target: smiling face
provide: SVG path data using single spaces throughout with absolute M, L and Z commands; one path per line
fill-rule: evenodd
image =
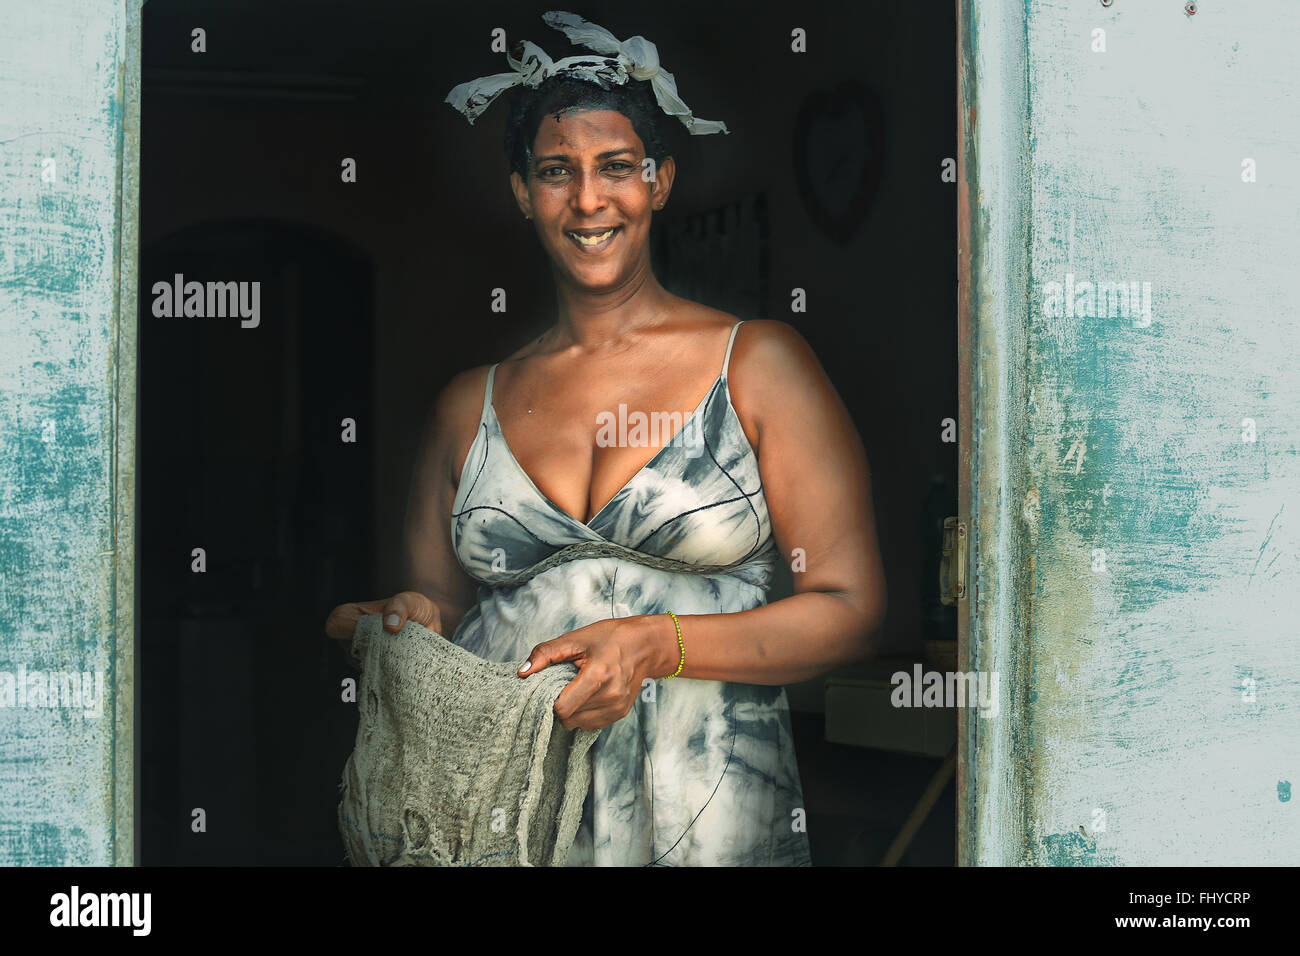
M 653 210 L 661 209 L 670 191 L 675 168 L 671 156 L 658 166 L 653 182 L 643 180 L 644 145 L 627 116 L 613 109 L 569 110 L 543 117 L 534 144 L 528 180 L 512 172 L 510 181 L 521 210 L 534 221 L 537 233 L 559 276 L 589 291 L 610 291 L 624 286 L 649 270 L 649 233 Z

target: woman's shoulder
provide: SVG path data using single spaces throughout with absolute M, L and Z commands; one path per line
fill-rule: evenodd
M 482 365 L 458 372 L 446 383 L 436 399 L 435 404 L 438 410 L 454 413 L 472 408 L 477 413 L 483 402 L 488 374 L 492 365 Z
M 729 377 L 741 376 L 746 378 L 791 381 L 821 368 L 811 347 L 798 330 L 789 323 L 779 320 L 757 318 L 746 320 L 736 332 L 730 359 Z
M 743 321 L 743 326 L 736 330 L 733 348 L 733 356 L 756 351 L 766 357 L 778 357 L 782 355 L 795 355 L 811 351 L 798 331 L 791 324 L 778 320 L 740 316 L 729 312 L 689 300 L 681 300 L 679 315 L 684 325 L 690 325 L 699 328 L 705 326 L 716 327 L 723 331 L 730 331 Z
M 764 424 L 787 413 L 795 396 L 823 395 L 829 383 L 819 360 L 800 332 L 788 323 L 779 320 L 749 319 L 737 330 L 728 364 L 727 385 L 730 401 L 752 445 L 757 449 L 757 438 Z
M 821 367 L 811 347 L 795 327 L 784 321 L 770 319 L 741 317 L 697 302 L 685 300 L 680 314 L 683 321 L 695 327 L 712 326 L 729 335 L 730 349 L 727 372 L 733 397 L 736 392 L 779 391 L 782 386 L 797 385 L 821 373 Z
M 790 324 L 779 320 L 741 316 L 694 301 L 680 299 L 679 314 L 684 322 L 697 326 L 706 325 L 715 326 L 728 330 L 743 322 L 743 326 L 737 330 L 733 354 L 740 353 L 742 339 L 746 344 L 746 352 L 756 349 L 762 352 L 797 353 L 808 348 L 800 333 Z
M 471 435 L 475 433 L 485 402 L 485 392 L 488 374 L 492 365 L 483 365 L 461 371 L 448 380 L 434 400 L 429 416 L 430 435 L 454 436 Z
M 430 455 L 441 459 L 445 473 L 453 486 L 457 485 L 466 457 L 476 435 L 484 404 L 486 381 L 491 365 L 483 365 L 459 372 L 445 384 L 434 400 L 427 416 L 421 443 L 421 455 Z

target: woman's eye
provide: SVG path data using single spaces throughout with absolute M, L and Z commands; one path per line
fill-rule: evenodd
M 546 178 L 555 178 L 567 174 L 568 170 L 564 167 L 560 166 L 550 166 L 539 169 L 539 175 Z M 605 168 L 609 171 L 617 173 L 625 173 L 636 169 L 636 165 L 623 161 L 614 161 Z

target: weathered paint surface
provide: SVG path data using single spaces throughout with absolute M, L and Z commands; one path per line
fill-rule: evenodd
M 1023 667 L 1002 732 L 977 728 L 968 734 L 974 780 L 964 803 L 963 862 L 1022 862 L 1051 865 L 1294 864 L 1300 857 L 1300 823 L 1289 787 L 1300 773 L 1300 660 L 1293 595 L 1300 568 L 1300 313 L 1293 296 L 1300 251 L 1300 5 L 1284 0 L 1200 5 L 1193 17 L 1180 4 L 1035 0 L 1011 15 L 984 12 L 962 34 L 979 112 L 966 148 L 989 177 L 1018 165 L 1028 201 L 1027 243 L 1002 262 L 977 254 L 983 235 L 973 226 L 972 339 L 980 339 L 975 368 L 996 370 L 990 395 L 975 394 L 973 514 L 980 509 L 978 573 L 984 593 L 971 626 L 971 660 L 1015 660 Z M 1021 93 L 984 87 L 980 46 L 1015 45 L 1024 48 Z M 1150 299 L 1126 313 L 1090 305 L 1079 282 L 1135 283 Z M 973 176 L 972 220 L 986 225 L 1005 200 Z M 994 140 L 981 124 L 995 110 L 1024 131 Z M 997 275 L 1028 273 L 1024 292 L 1001 289 Z M 1001 781 L 1003 804 L 982 802 L 989 777 Z M 1072 314 L 1062 294 L 1053 302 L 1052 282 L 1075 285 Z M 1024 356 L 988 352 L 1021 336 Z M 1005 430 L 980 430 L 989 420 L 1011 423 Z
M 1026 739 L 1028 666 L 1022 634 L 1028 581 L 1024 527 L 1012 517 L 1027 484 L 1021 461 L 1025 444 L 1024 386 L 1027 325 L 1029 194 L 1025 164 L 1026 54 L 1022 13 L 1018 5 L 961 0 L 958 6 L 959 78 L 959 275 L 961 307 L 959 326 L 968 362 L 962 362 L 962 462 L 969 465 L 970 486 L 963 486 L 960 507 L 970 520 L 971 584 L 960 621 L 959 669 L 998 674 L 1003 698 L 998 719 L 978 719 L 959 709 L 958 860 L 961 864 L 1014 862 L 1023 839 L 1028 772 Z
M 133 687 L 135 288 L 138 131 L 139 0 L 54 0 L 37 4 L 5 0 L 0 10 L 0 246 L 0 704 L 0 865 L 129 864 L 133 861 Z M 73 673 L 105 676 L 99 715 L 60 696 L 58 706 L 18 706 L 31 687 L 15 687 L 19 673 Z

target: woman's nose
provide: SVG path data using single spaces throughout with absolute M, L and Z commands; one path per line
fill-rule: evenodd
M 593 173 L 579 172 L 575 177 L 574 187 L 572 200 L 575 211 L 585 215 L 589 215 L 599 210 L 605 203 L 602 184 L 599 176 Z

